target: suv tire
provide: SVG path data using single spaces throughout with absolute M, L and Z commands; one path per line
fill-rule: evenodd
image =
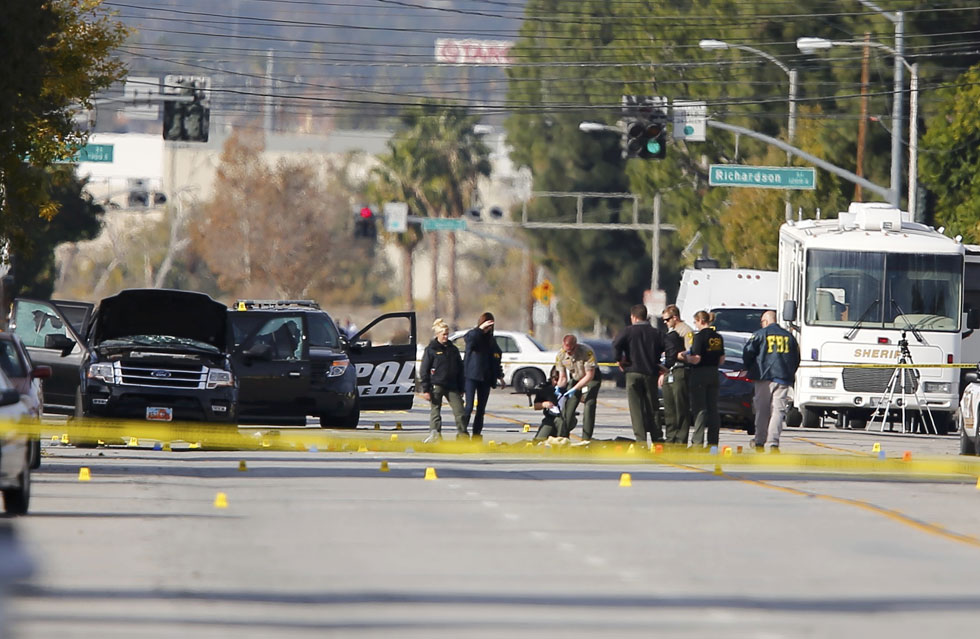
M 356 429 L 359 423 L 360 411 L 360 401 L 358 396 L 355 396 L 355 400 L 352 409 L 348 414 L 343 416 L 319 415 L 320 425 L 323 428 L 331 428 Z
M 29 505 L 30 495 L 30 468 L 26 467 L 22 472 L 20 476 L 20 484 L 17 488 L 5 489 L 2 492 L 5 512 L 10 515 L 22 515 L 27 514 Z

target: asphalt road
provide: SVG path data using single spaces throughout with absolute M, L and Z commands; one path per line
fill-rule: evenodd
M 11 521 L 21 546 L 35 563 L 34 574 L 10 591 L 5 635 L 23 638 L 76 637 L 617 637 L 797 637 L 852 636 L 885 637 L 963 636 L 975 634 L 980 552 L 980 494 L 975 473 L 933 476 L 807 470 L 792 466 L 713 467 L 661 458 L 589 460 L 581 458 L 474 453 L 391 452 L 155 451 L 147 444 L 84 450 L 45 441 L 43 465 L 35 476 L 30 516 Z M 867 459 L 875 443 L 889 456 L 956 460 L 957 439 L 892 433 L 787 429 L 779 459 L 797 453 Z M 491 396 L 486 439 L 513 443 L 528 439 L 522 424 L 538 422 L 523 397 L 497 392 Z M 420 440 L 426 435 L 427 408 L 406 413 L 364 414 L 358 436 Z M 631 435 L 623 392 L 603 388 L 596 436 L 610 440 Z M 750 454 L 745 432 L 722 431 L 722 443 Z M 91 481 L 77 481 L 82 466 L 91 470 Z M 227 508 L 215 507 L 217 493 L 226 495 Z M 438 480 L 423 480 L 427 468 L 435 469 Z M 622 472 L 631 474 L 631 486 L 620 486 Z

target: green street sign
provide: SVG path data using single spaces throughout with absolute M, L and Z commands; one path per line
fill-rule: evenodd
M 427 218 L 422 218 L 422 227 L 423 231 L 466 231 L 466 220 L 461 218 Z
M 712 164 L 709 168 L 709 185 L 714 186 L 766 188 L 778 189 L 815 190 L 816 173 L 814 168 L 806 167 L 775 167 L 736 165 L 730 164 L 718 165 Z
M 63 164 L 74 164 L 84 162 L 113 163 L 113 144 L 88 144 L 82 147 L 74 157 L 68 159 L 55 161 L 56 163 Z

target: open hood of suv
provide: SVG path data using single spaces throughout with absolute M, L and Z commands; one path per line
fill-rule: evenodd
M 137 335 L 165 335 L 196 340 L 212 345 L 221 351 L 226 350 L 227 307 L 203 293 L 163 289 L 128 289 L 100 301 L 93 318 L 90 344 L 95 346 L 106 340 Z

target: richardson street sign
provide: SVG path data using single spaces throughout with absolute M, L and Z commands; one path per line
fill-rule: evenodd
M 767 188 L 778 189 L 815 190 L 816 177 L 815 168 L 806 167 L 776 167 L 725 164 L 721 165 L 709 165 L 709 185 L 714 186 Z

